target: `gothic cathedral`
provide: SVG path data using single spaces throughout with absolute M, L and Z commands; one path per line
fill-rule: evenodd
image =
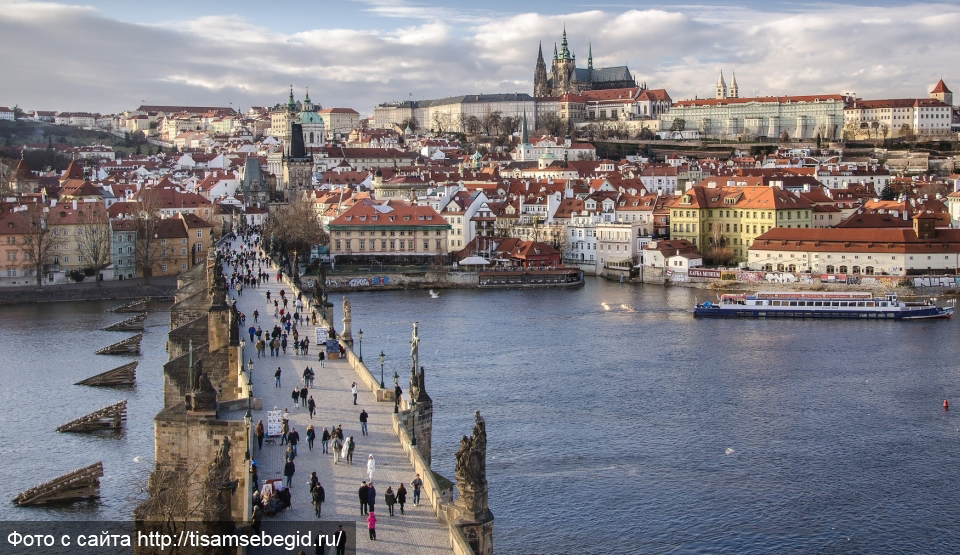
M 560 50 L 555 46 L 551 69 L 548 73 L 543 57 L 541 44 L 537 57 L 534 80 L 534 98 L 559 97 L 569 93 L 577 94 L 584 91 L 636 87 L 636 82 L 627 66 L 618 66 L 594 69 L 592 55 L 592 46 L 589 46 L 587 68 L 576 68 L 576 55 L 569 50 L 565 29 L 564 27 Z

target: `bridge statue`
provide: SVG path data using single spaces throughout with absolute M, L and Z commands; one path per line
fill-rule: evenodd
M 346 343 L 352 347 L 353 341 L 352 342 L 351 323 L 352 319 L 351 314 L 351 306 L 349 300 L 344 296 L 342 299 L 342 304 L 343 316 L 342 321 L 343 325 L 341 337 Z
M 480 522 L 492 521 L 492 514 L 489 510 L 488 503 L 488 487 L 485 469 L 487 440 L 485 420 L 481 416 L 479 411 L 475 411 L 475 423 L 471 436 L 463 436 L 456 454 L 455 475 L 459 497 L 456 503 L 464 512 L 464 519 Z

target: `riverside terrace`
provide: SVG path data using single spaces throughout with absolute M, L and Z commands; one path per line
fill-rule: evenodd
M 424 495 L 419 506 L 413 506 L 411 482 L 416 473 L 393 427 L 393 402 L 377 402 L 377 394 L 366 387 L 350 363 L 352 352 L 344 359 L 326 360 L 322 369 L 317 361 L 317 349 L 311 328 L 303 328 L 301 337 L 311 337 L 309 355 L 296 355 L 292 347 L 278 357 L 257 358 L 254 345 L 247 341 L 244 347 L 243 360 L 254 360 L 252 378 L 254 395 L 262 399 L 262 410 L 253 410 L 252 426 L 262 420 L 266 428 L 268 410 L 288 408 L 291 414 L 291 427 L 299 432 L 301 439 L 295 460 L 296 470 L 292 483 L 292 506 L 272 518 L 264 517 L 264 521 L 275 520 L 298 522 L 316 521 L 309 491 L 310 472 L 316 472 L 327 497 L 322 509 L 322 521 L 357 521 L 357 552 L 392 554 L 396 553 L 439 554 L 462 553 L 463 542 L 453 541 L 448 525 L 440 521 L 430 501 Z M 261 313 L 259 325 L 267 331 L 278 321 L 272 317 L 273 305 L 267 306 L 266 293 L 270 291 L 271 299 L 278 298 L 282 288 L 295 299 L 296 291 L 289 282 L 276 283 L 273 274 L 269 282 L 254 288 L 244 288 L 242 296 L 230 291 L 239 311 L 248 316 L 244 327 L 251 325 L 254 309 Z M 360 514 L 358 492 L 361 481 L 368 480 L 366 463 L 369 453 L 376 458 L 376 471 L 373 480 L 376 486 L 377 541 L 368 539 L 366 517 Z M 333 427 L 341 425 L 345 436 L 353 436 L 356 446 L 353 465 L 334 464 L 333 454 L 322 454 L 320 439 L 324 427 Z M 262 450 L 254 449 L 253 457 L 257 461 L 260 481 L 283 478 L 285 446 L 265 441 Z M 294 386 L 302 386 L 302 372 L 307 365 L 315 370 L 314 386 L 308 389 L 318 408 L 312 421 L 306 408 L 294 408 L 290 394 Z M 409 492 L 404 515 L 400 515 L 398 506 L 390 517 L 383 499 L 388 485 L 395 490 L 402 481 Z M 309 424 L 314 425 L 318 438 L 312 451 L 308 448 L 305 431 Z M 369 435 L 361 436 L 359 418 L 361 408 L 369 414 Z M 352 403 L 351 385 L 355 381 L 361 387 L 356 406 Z M 274 376 L 278 366 L 281 370 L 281 387 L 276 387 Z M 233 269 L 225 265 L 225 273 L 230 274 Z M 238 239 L 232 247 L 240 248 Z

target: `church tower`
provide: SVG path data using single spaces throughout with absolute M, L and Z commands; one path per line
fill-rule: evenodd
M 941 78 L 930 94 L 930 97 L 939 100 L 944 103 L 951 106 L 953 105 L 953 100 L 952 93 L 945 84 Z
M 564 27 L 560 50 L 557 55 L 556 66 L 553 76 L 553 92 L 552 96 L 561 96 L 568 93 L 579 93 L 571 83 L 573 79 L 576 62 L 574 57 L 569 50 L 565 27 Z
M 729 91 L 729 98 L 739 98 L 737 80 L 736 82 L 735 71 L 732 74 L 732 80 Z
M 588 43 L 588 65 L 587 69 L 592 71 L 593 69 L 592 48 L 592 43 Z
M 537 98 L 550 96 L 550 87 L 546 68 L 542 53 L 542 42 L 538 48 L 538 52 L 534 80 L 534 97 Z
M 717 84 L 716 89 L 716 99 L 727 99 L 727 88 L 721 71 Z

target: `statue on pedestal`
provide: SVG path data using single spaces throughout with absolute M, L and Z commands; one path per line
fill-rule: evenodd
M 343 328 L 340 338 L 352 345 L 351 320 L 352 322 L 351 311 L 351 306 L 349 300 L 344 296 L 342 300 L 343 320 L 342 318 Z
M 471 436 L 463 436 L 456 454 L 455 474 L 459 496 L 457 503 L 466 510 L 468 516 L 479 520 L 489 513 L 488 505 L 487 486 L 485 471 L 486 446 L 487 442 L 485 420 L 481 417 L 480 412 L 475 411 L 475 425 Z

